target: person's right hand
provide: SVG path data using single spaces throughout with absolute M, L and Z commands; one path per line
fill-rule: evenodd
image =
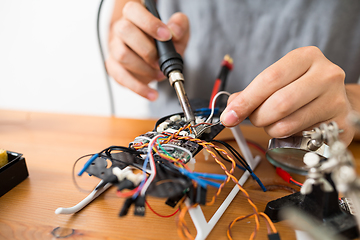
M 152 101 L 157 100 L 158 92 L 147 85 L 154 80 L 160 81 L 166 78 L 162 73 L 159 68 L 157 51 L 154 42 L 154 38 L 160 41 L 166 41 L 172 38 L 173 42 L 178 53 L 182 55 L 184 53 L 189 37 L 189 25 L 188 18 L 183 13 L 177 13 L 173 14 L 166 25 L 162 21 L 155 17 L 142 5 L 136 2 L 128 2 L 124 7 L 122 13 L 122 17 L 113 24 L 110 30 L 109 39 L 109 49 L 110 53 L 106 63 L 106 67 L 108 72 L 118 83 L 140 95 Z

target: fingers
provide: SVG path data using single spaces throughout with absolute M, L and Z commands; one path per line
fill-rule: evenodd
M 106 67 L 109 74 L 110 75 L 120 84 L 128 88 L 134 92 L 150 100 L 150 101 L 154 101 L 157 99 L 158 95 L 157 91 L 149 87 L 148 84 L 151 80 L 151 79 L 132 75 L 132 74 L 119 64 L 111 56 L 107 59 L 106 63 Z M 141 79 L 142 81 L 138 80 Z
M 117 37 L 121 41 L 134 52 L 138 55 L 148 64 L 154 68 L 158 67 L 157 66 L 157 52 L 153 40 L 149 38 L 149 37 L 130 21 L 126 19 L 121 19 L 114 24 L 114 30 Z
M 123 9 L 123 16 L 128 20 L 134 24 L 140 29 L 147 34 L 156 39 L 162 41 L 166 41 L 172 38 L 171 33 L 167 26 L 159 19 L 154 16 L 145 8 L 139 3 L 133 2 L 128 2 Z
M 190 35 L 189 21 L 186 15 L 178 12 L 178 13 L 173 14 L 170 18 L 167 24 L 167 25 L 170 30 L 172 34 L 172 40 L 178 53 L 182 55 L 184 52 L 186 48 Z
M 224 112 L 221 116 L 221 120 L 225 126 L 233 126 L 239 124 L 247 115 L 255 126 L 264 128 L 271 137 L 286 137 L 314 127 L 323 122 L 336 121 L 341 129 L 344 129 L 344 134 L 340 135 L 341 139 L 348 144 L 352 139 L 354 135 L 354 131 L 346 121 L 346 117 L 352 108 L 347 96 L 344 83 L 345 75 L 343 70 L 331 62 L 322 54 L 320 50 L 314 47 L 305 47 L 293 51 L 288 54 L 258 75 L 248 87 L 240 93 L 234 94 L 229 98 L 228 105 Z
M 318 98 L 296 111 L 282 119 L 279 120 L 269 125 L 264 127 L 268 134 L 274 137 L 285 137 L 289 136 L 320 123 L 328 121 L 333 118 L 344 113 L 346 102 L 345 97 L 339 97 L 335 100 L 332 96 L 324 96 Z M 331 103 L 331 108 L 328 107 L 330 101 Z
M 347 121 L 347 116 L 351 109 L 351 106 L 347 99 L 345 92 L 336 95 L 328 93 L 327 92 L 323 98 L 318 98 L 302 108 L 286 117 L 274 123 L 264 127 L 264 130 L 272 137 L 278 138 L 279 137 L 287 137 L 303 131 L 312 129 L 319 126 L 320 123 L 334 121 L 338 124 L 339 128 L 343 130 L 339 137 L 344 143 L 349 145 L 354 136 L 354 131 Z M 329 103 L 331 104 L 329 108 Z
M 122 65 L 126 69 L 134 74 L 137 74 L 144 77 L 149 77 L 153 79 L 160 80 L 165 78 L 162 72 L 158 69 L 157 65 L 155 66 L 151 66 L 147 63 L 138 55 L 130 49 L 127 45 L 123 43 L 121 39 L 117 38 L 114 38 L 109 45 L 110 53 L 113 59 Z
M 297 111 L 306 105 L 310 103 L 323 94 L 326 90 L 326 86 L 324 81 L 320 81 L 316 84 L 316 88 L 309 88 L 309 86 L 315 86 L 314 82 L 317 78 L 318 71 L 314 69 L 310 69 L 307 73 L 298 79 L 285 86 L 274 93 L 263 102 L 249 117 L 253 124 L 256 126 L 262 127 L 267 126 Z
M 159 69 L 157 52 L 153 38 L 163 41 L 171 39 L 171 31 L 167 26 L 154 16 L 140 4 L 135 2 L 129 2 L 124 5 L 122 17 L 113 24 L 109 35 L 110 37 L 109 45 L 110 55 L 106 62 L 107 71 L 117 82 L 149 100 L 154 101 L 158 96 L 157 92 L 149 87 L 147 84 L 153 80 L 162 80 L 166 78 Z
M 221 116 L 221 121 L 227 126 L 234 126 L 238 124 L 248 116 L 268 98 L 274 93 L 285 86 L 286 86 L 300 77 L 308 71 L 313 62 L 314 55 L 319 53 L 308 54 L 309 51 L 300 51 L 297 49 L 286 55 L 278 61 L 266 69 L 261 73 L 232 101 L 228 105 Z
M 173 15 L 169 21 L 169 27 L 159 19 L 155 17 L 146 9 L 141 4 L 134 2 L 127 2 L 123 8 L 123 16 L 113 24 L 109 35 L 110 37 L 109 45 L 110 55 L 106 63 L 108 72 L 117 82 L 144 97 L 154 101 L 157 97 L 158 93 L 147 85 L 153 80 L 163 80 L 165 77 L 159 68 L 157 51 L 155 46 L 154 39 L 161 41 L 166 41 L 172 38 L 172 34 L 175 46 L 181 54 L 185 51 L 186 45 L 189 38 L 189 23 L 187 17 L 183 14 L 179 13 Z

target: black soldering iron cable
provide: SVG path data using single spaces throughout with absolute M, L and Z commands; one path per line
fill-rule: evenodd
M 114 116 L 115 114 L 114 100 L 112 91 L 110 79 L 106 68 L 105 62 L 105 58 L 104 53 L 101 42 L 100 33 L 100 16 L 102 7 L 104 0 L 101 0 L 99 6 L 97 16 L 97 34 L 98 44 L 102 61 L 103 66 L 105 73 L 105 77 L 108 91 L 110 104 L 111 115 Z

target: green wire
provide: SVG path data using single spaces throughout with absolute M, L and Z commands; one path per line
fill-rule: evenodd
M 169 153 L 162 147 L 160 142 L 159 139 L 160 138 L 156 139 L 157 142 L 160 149 L 165 153 L 167 153 L 165 154 L 171 157 L 174 157 Z
M 158 140 L 161 138 L 156 139 L 156 140 L 160 149 L 167 155 L 173 158 L 174 158 L 171 154 L 166 151 L 161 145 L 160 141 Z M 187 156 L 187 161 L 190 157 L 191 156 Z

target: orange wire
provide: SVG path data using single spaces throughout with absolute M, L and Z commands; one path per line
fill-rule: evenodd
M 253 217 L 255 218 L 255 230 L 251 233 L 250 239 L 255 239 L 256 234 L 260 227 L 259 215 L 265 219 L 270 227 L 274 233 L 278 233 L 274 225 L 266 214 L 262 212 L 259 212 L 257 206 L 254 204 L 249 195 L 243 187 L 239 184 L 237 179 L 232 174 L 234 171 L 236 164 L 235 160 L 224 150 L 220 148 L 212 143 L 203 141 L 199 139 L 193 138 L 186 136 L 179 136 L 179 133 L 185 129 L 189 129 L 191 134 L 191 127 L 195 127 L 190 125 L 190 124 L 181 128 L 176 132 L 170 135 L 162 141 L 162 144 L 167 143 L 172 139 L 187 140 L 195 142 L 200 145 L 203 146 L 205 150 L 211 154 L 211 155 L 219 165 L 225 172 L 228 177 L 220 186 L 216 194 L 215 194 L 210 202 L 206 203 L 206 205 L 210 205 L 214 203 L 217 197 L 220 193 L 225 184 L 232 180 L 236 184 L 247 199 L 248 202 L 252 207 L 255 212 L 246 216 L 242 216 L 237 218 L 230 223 L 229 228 L 227 234 L 229 239 L 232 239 L 231 234 L 231 228 L 236 222 L 246 218 Z M 190 208 L 186 206 L 181 208 L 178 217 L 178 233 L 181 238 L 186 239 L 194 239 L 191 235 L 187 226 L 185 219 L 185 215 Z M 225 165 L 221 162 L 213 151 L 211 151 L 210 146 L 223 154 L 231 161 L 232 165 L 230 170 L 227 169 Z M 158 154 L 163 158 L 170 161 L 181 165 L 186 168 L 188 168 L 180 159 L 177 161 L 166 155 L 161 153 L 154 147 L 154 151 Z M 135 148 L 140 148 L 144 147 L 149 144 L 145 144 Z M 165 132 L 164 132 L 165 135 L 170 134 Z M 249 144 L 254 146 L 255 144 Z M 184 200 L 183 198 L 182 204 Z

